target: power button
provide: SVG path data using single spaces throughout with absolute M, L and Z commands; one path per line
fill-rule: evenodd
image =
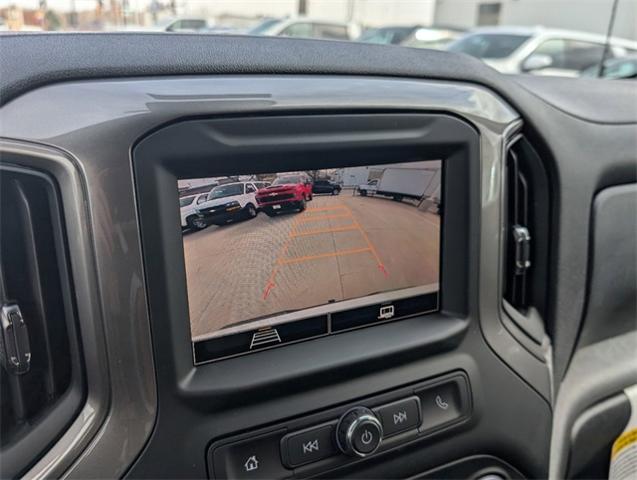
M 372 423 L 366 423 L 358 426 L 353 433 L 353 442 L 356 451 L 366 454 L 366 455 L 371 453 L 377 449 L 381 441 L 382 434 L 378 426 Z
M 355 407 L 344 414 L 339 421 L 337 428 L 337 443 L 342 452 L 349 455 L 364 457 L 374 452 L 380 445 L 382 441 L 383 433 L 382 427 L 380 421 L 372 411 L 364 407 Z

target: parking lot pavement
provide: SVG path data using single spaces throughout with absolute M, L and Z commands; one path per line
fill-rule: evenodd
M 338 196 L 315 196 L 304 213 L 290 213 L 271 218 L 261 213 L 254 219 L 219 227 L 211 226 L 204 230 L 184 235 L 184 245 L 192 336 L 196 338 L 242 321 L 385 291 L 437 283 L 439 267 L 439 216 L 419 210 L 413 205 L 382 198 L 353 196 L 345 192 Z

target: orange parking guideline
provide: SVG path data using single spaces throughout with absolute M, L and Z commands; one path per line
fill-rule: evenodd
M 291 234 L 293 238 L 294 237 L 314 235 L 328 233 L 348 231 L 355 230 L 359 228 L 354 225 L 347 225 L 347 226 L 331 228 L 319 229 L 311 230 L 300 232 L 294 232 Z
M 299 223 L 304 223 L 321 220 L 325 220 L 337 218 L 350 218 L 350 214 L 334 214 L 332 215 L 310 216 L 301 219 L 296 222 Z
M 345 205 L 341 204 L 337 204 L 337 205 L 329 207 L 311 208 L 306 209 L 305 212 L 310 212 L 327 211 L 340 209 L 344 209 L 348 208 Z
M 263 295 L 263 300 L 265 300 L 274 286 L 275 286 L 274 279 L 278 270 L 278 266 L 275 266 L 272 271 L 270 276 L 266 284 Z
M 358 222 L 353 215 L 349 207 L 346 207 L 352 216 L 354 224 L 357 226 L 363 236 L 371 251 L 377 262 L 378 267 L 385 276 L 386 277 L 390 276 L 385 268 L 375 248 L 369 238 L 367 234 L 362 228 Z
M 288 237 L 285 241 L 277 258 L 277 264 L 273 268 L 271 274 L 266 283 L 263 294 L 263 300 L 267 299 L 270 292 L 276 285 L 274 281 L 279 268 L 278 265 L 278 259 L 283 255 L 287 253 L 288 246 L 293 237 L 291 236 L 291 232 L 288 232 Z
M 387 277 L 389 276 L 375 248 L 367 235 L 354 216 L 350 208 L 343 204 L 339 204 L 332 207 L 326 207 L 307 209 L 304 214 L 292 222 L 292 227 L 288 233 L 288 237 L 283 244 L 274 267 L 264 289 L 263 296 L 263 300 L 266 300 L 272 289 L 276 286 L 275 282 L 275 278 L 279 270 L 280 266 L 304 262 L 324 258 L 329 258 L 360 253 L 369 252 L 373 255 L 380 271 Z M 311 235 L 347 231 L 359 229 L 368 247 L 354 249 L 337 251 L 314 255 L 290 258 L 284 258 L 291 240 L 297 237 Z M 305 232 L 300 232 L 296 231 L 296 225 L 314 221 L 334 219 L 335 218 L 351 218 L 353 224 L 340 227 L 310 230 Z M 349 213 L 343 214 L 330 214 L 314 216 L 308 215 L 307 212 L 321 211 L 324 212 L 331 210 L 345 210 Z
M 279 259 L 278 264 L 280 265 L 284 265 L 314 260 L 316 259 L 333 257 L 347 255 L 361 253 L 371 251 L 367 246 L 363 248 L 337 251 L 333 252 L 328 252 L 321 254 L 305 256 L 297 257 L 286 259 Z
M 277 258 L 277 264 L 273 268 L 271 274 L 266 283 L 263 294 L 263 300 L 267 299 L 270 292 L 276 285 L 274 281 L 279 268 L 278 263 L 280 258 L 287 253 L 287 251 L 290 241 L 294 238 L 292 234 L 292 230 L 294 229 L 294 224 L 298 221 L 296 219 L 291 223 L 293 223 L 292 227 L 288 233 L 288 237 L 285 241 Z

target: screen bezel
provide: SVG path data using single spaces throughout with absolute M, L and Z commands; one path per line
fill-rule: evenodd
M 443 207 L 441 237 L 439 312 L 425 316 L 429 323 L 424 329 L 449 328 L 457 333 L 458 321 L 466 317 L 469 311 L 470 247 L 470 230 L 477 231 L 477 219 L 470 217 L 471 206 L 481 202 L 475 185 L 479 178 L 479 136 L 473 127 L 454 116 L 438 113 L 378 112 L 305 114 L 281 112 L 281 115 L 186 119 L 157 129 L 136 144 L 132 152 L 151 318 L 157 356 L 164 358 L 170 352 L 179 379 L 195 373 L 192 381 L 206 383 L 219 376 L 223 365 L 225 377 L 238 369 L 255 372 L 242 376 L 247 383 L 252 378 L 256 385 L 269 378 L 287 376 L 287 370 L 271 371 L 267 365 L 269 359 L 278 360 L 285 350 L 294 355 L 293 347 L 265 350 L 256 354 L 193 367 L 184 255 L 179 218 L 177 179 L 271 171 L 302 170 L 316 167 L 329 168 L 343 164 L 364 165 L 387 163 L 388 158 L 398 161 L 410 158 L 443 160 Z M 368 328 L 314 340 L 303 345 L 319 343 L 324 347 L 335 337 L 347 337 L 348 344 Z M 404 321 L 414 325 L 425 317 L 414 317 Z M 258 168 L 263 159 L 268 159 L 268 169 Z M 332 356 L 326 363 L 337 360 Z

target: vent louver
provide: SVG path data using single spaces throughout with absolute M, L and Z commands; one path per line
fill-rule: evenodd
M 504 274 L 504 299 L 516 309 L 524 313 L 529 307 L 533 307 L 543 314 L 545 303 L 547 262 L 548 254 L 549 198 L 548 182 L 545 170 L 537 154 L 524 137 L 519 135 L 508 147 L 506 159 L 506 223 L 505 227 L 506 237 L 506 258 Z
M 507 206 L 507 259 L 505 299 L 516 308 L 524 308 L 527 304 L 527 274 L 531 266 L 531 236 L 529 230 L 529 192 L 527 180 L 520 166 L 518 155 L 514 150 L 510 148 L 507 159 L 507 183 L 508 187 Z
M 2 319 L 0 341 L 1 418 L 0 423 L 0 478 L 9 478 L 19 476 L 38 460 L 62 433 L 78 412 L 84 398 L 84 384 L 81 365 L 81 357 L 75 323 L 62 219 L 57 199 L 56 188 L 47 176 L 36 172 L 15 167 L 1 167 L 0 172 L 0 297 Z

